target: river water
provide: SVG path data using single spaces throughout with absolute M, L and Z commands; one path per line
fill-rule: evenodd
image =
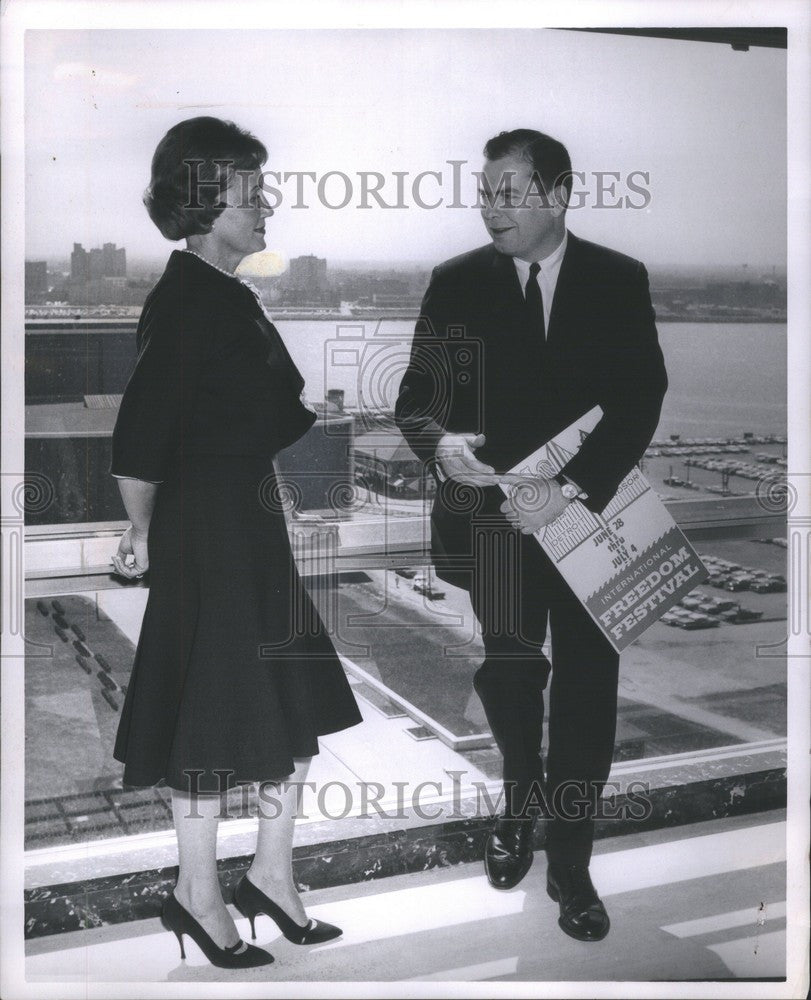
M 658 329 L 670 383 L 656 437 L 678 432 L 686 436 L 740 435 L 743 431 L 785 433 L 787 420 L 786 377 L 787 328 L 785 324 L 753 323 L 660 323 Z M 414 323 L 406 320 L 290 320 L 278 320 L 277 325 L 307 383 L 307 394 L 311 400 L 322 400 L 326 388 L 344 389 L 346 406 L 357 407 L 359 396 L 370 408 L 394 406 L 399 381 L 407 361 Z

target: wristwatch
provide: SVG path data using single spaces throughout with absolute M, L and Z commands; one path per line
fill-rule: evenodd
M 563 474 L 563 473 L 559 473 L 552 478 L 561 486 L 561 493 L 566 500 L 571 501 L 577 499 L 582 501 L 588 499 L 588 494 L 570 480 Z

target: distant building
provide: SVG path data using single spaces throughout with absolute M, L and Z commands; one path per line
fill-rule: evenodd
M 58 295 L 72 305 L 101 305 L 118 306 L 143 304 L 146 292 L 142 287 L 143 282 L 127 282 L 126 249 L 111 243 L 87 250 L 79 243 L 74 243 L 71 258 L 70 276 L 65 286 L 57 288 Z
M 25 261 L 25 304 L 43 302 L 47 296 L 49 286 L 47 268 L 47 261 Z
M 274 296 L 274 300 L 282 305 L 296 306 L 309 309 L 316 308 L 335 307 L 340 298 L 330 286 L 327 275 L 327 260 L 313 255 L 307 255 L 291 259 L 289 267 L 281 279 L 278 297 Z
M 433 477 L 425 471 L 423 463 L 414 455 L 397 428 L 385 431 L 372 431 L 356 438 L 354 448 L 355 478 L 358 483 L 379 493 L 391 496 L 421 497 L 425 492 L 432 492 L 434 485 Z
M 74 247 L 71 256 L 71 267 L 70 278 L 72 283 L 78 283 L 87 281 L 90 276 L 90 258 L 88 253 L 84 249 L 80 243 L 74 243 Z
M 127 270 L 126 261 L 126 251 L 124 247 L 118 248 L 114 243 L 105 243 L 102 248 L 103 262 L 103 276 L 108 277 L 122 278 L 126 277 Z
M 341 389 L 327 389 L 325 396 L 325 401 L 327 412 L 333 412 L 344 413 L 344 408 L 345 392 Z
M 777 283 L 772 280 L 757 281 L 745 280 L 707 283 L 704 297 L 706 302 L 730 306 L 750 307 L 780 305 L 785 305 L 785 295 Z
M 304 291 L 321 291 L 327 287 L 327 260 L 313 255 L 307 255 L 290 259 L 287 283 L 293 289 Z
M 94 248 L 89 251 L 89 274 L 91 279 L 104 277 L 104 256 L 101 248 Z
M 357 299 L 355 305 L 360 306 L 378 307 L 382 309 L 399 309 L 406 310 L 419 309 L 421 302 L 421 295 L 410 293 L 399 294 L 379 293 L 375 292 L 370 296 L 362 296 Z
M 74 247 L 71 257 L 71 283 L 78 284 L 94 279 L 103 278 L 126 278 L 126 248 L 119 248 L 113 243 L 106 243 L 100 248 L 94 248 L 87 252 L 80 243 L 74 243 Z

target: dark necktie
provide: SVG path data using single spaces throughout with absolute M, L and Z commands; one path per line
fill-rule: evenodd
M 539 263 L 533 262 L 530 266 L 528 280 L 525 287 L 525 295 L 530 329 L 538 338 L 540 346 L 545 343 L 546 335 L 543 300 L 537 277 L 541 269 Z

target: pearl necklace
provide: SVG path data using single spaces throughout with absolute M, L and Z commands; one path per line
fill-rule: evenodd
M 203 261 L 211 267 L 223 274 L 242 283 L 242 279 L 234 273 L 226 270 L 216 265 L 199 253 L 189 248 L 181 248 L 181 251 L 192 255 Z
M 224 269 L 219 267 L 197 252 L 188 248 L 181 248 L 181 252 L 184 252 L 193 255 L 224 275 L 238 282 L 250 291 L 256 299 L 266 317 L 272 321 L 270 315 L 266 310 L 260 294 L 257 288 L 252 282 Z

